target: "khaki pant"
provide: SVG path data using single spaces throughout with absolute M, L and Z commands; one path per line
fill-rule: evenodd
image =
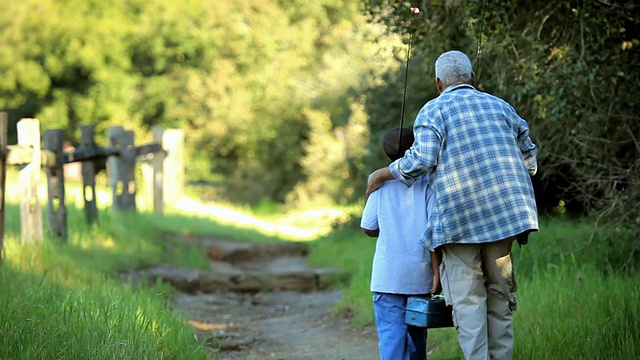
M 496 242 L 483 244 L 451 244 L 443 245 L 443 261 L 441 267 L 441 275 L 444 295 L 448 303 L 453 304 L 454 322 L 458 331 L 459 343 L 467 360 L 494 359 L 513 359 L 513 344 L 512 311 L 509 306 L 510 296 L 515 288 L 511 252 L 511 247 L 515 237 Z

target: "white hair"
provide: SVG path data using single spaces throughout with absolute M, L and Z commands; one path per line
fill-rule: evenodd
M 472 65 L 467 55 L 460 51 L 456 50 L 452 50 L 444 53 L 439 56 L 435 63 L 435 68 L 436 78 L 439 78 L 442 83 L 449 84 L 456 82 L 467 82 L 471 80 L 472 74 Z

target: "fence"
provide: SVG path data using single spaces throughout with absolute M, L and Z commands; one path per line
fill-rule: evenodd
M 8 145 L 7 126 L 7 114 L 0 111 L 0 260 L 3 248 L 5 219 L 6 177 L 8 165 L 19 165 L 21 242 L 41 242 L 43 238 L 43 225 L 41 205 L 37 190 L 43 168 L 47 182 L 47 225 L 56 236 L 63 240 L 67 239 L 67 211 L 65 203 L 65 189 L 64 164 L 81 163 L 81 168 L 85 216 L 88 223 L 98 223 L 96 196 L 96 175 L 106 168 L 112 195 L 114 211 L 135 211 L 137 187 L 135 181 L 135 166 L 141 161 L 148 166 L 145 170 L 148 185 L 153 195 L 153 208 L 155 212 L 162 213 L 166 203 L 174 200 L 181 193 L 184 170 L 184 136 L 181 130 L 153 127 L 153 143 L 138 146 L 134 146 L 134 133 L 119 126 L 108 128 L 108 147 L 98 147 L 94 141 L 95 129 L 93 125 L 82 126 L 79 146 L 71 152 L 63 151 L 63 130 L 45 130 L 43 137 L 43 147 L 40 146 L 40 122 L 36 119 L 22 119 L 17 124 L 17 145 Z

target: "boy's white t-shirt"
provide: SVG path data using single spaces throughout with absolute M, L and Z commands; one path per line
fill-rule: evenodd
M 370 288 L 372 292 L 403 294 L 424 294 L 429 292 L 432 286 L 432 271 L 429 250 L 421 244 L 420 240 L 426 228 L 428 217 L 433 207 L 433 194 L 428 187 L 427 176 L 423 176 L 409 187 L 396 180 L 386 181 L 380 188 L 369 195 L 364 208 L 361 221 L 361 228 L 371 230 L 379 229 L 379 235 L 373 260 L 371 281 Z

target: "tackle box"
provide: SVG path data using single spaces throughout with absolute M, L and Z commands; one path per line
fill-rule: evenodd
M 405 318 L 405 323 L 414 326 L 419 327 L 434 328 L 453 327 L 452 307 L 446 304 L 444 297 L 440 295 L 428 297 L 422 297 L 412 296 L 408 298 L 406 307 Z

